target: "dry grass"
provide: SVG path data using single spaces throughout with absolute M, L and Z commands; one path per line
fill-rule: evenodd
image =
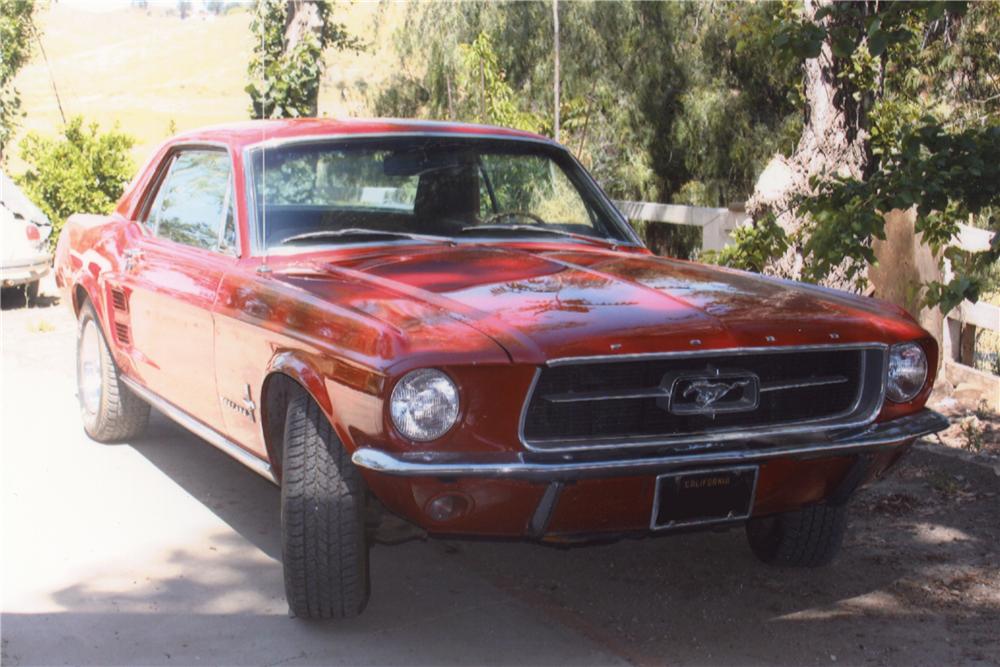
M 224 16 L 179 18 L 173 10 L 173 3 L 152 6 L 149 11 L 111 4 L 102 12 L 82 4 L 53 3 L 36 17 L 45 50 L 67 116 L 79 114 L 108 128 L 116 122 L 138 140 L 132 155 L 138 165 L 143 163 L 158 144 L 170 135 L 173 127 L 181 131 L 205 125 L 246 119 L 249 99 L 245 92 L 247 63 L 252 50 L 248 9 L 237 7 Z M 370 47 L 363 53 L 329 53 L 320 98 L 320 114 L 331 116 L 367 116 L 367 97 L 390 76 L 398 61 L 391 45 L 393 30 L 402 20 L 406 7 L 396 4 L 380 7 L 375 2 L 358 2 L 338 8 L 338 17 Z M 29 130 L 56 135 L 61 123 L 49 71 L 36 45 L 33 60 L 21 70 L 16 80 L 26 114 L 17 141 Z M 15 147 L 10 171 L 17 173 L 25 169 Z

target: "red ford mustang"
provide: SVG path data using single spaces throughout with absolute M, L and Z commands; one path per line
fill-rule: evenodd
M 787 566 L 828 563 L 840 545 L 852 492 L 894 464 L 915 438 L 944 428 L 944 418 L 924 408 L 939 357 L 935 341 L 897 307 L 831 290 L 651 255 L 590 176 L 564 148 L 542 137 L 499 128 L 416 122 L 300 120 L 236 124 L 183 134 L 162 146 L 109 216 L 73 216 L 58 241 L 56 276 L 79 319 L 78 382 L 84 429 L 96 441 L 128 440 L 142 432 L 151 405 L 280 486 L 285 583 L 290 609 L 301 618 L 358 614 L 368 601 L 368 537 L 385 511 L 435 534 L 517 537 L 556 542 L 660 533 L 706 526 L 745 525 L 750 547 L 763 561 Z

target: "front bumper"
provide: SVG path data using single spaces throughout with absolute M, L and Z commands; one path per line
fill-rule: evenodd
M 527 460 L 521 453 L 502 458 L 466 456 L 459 458 L 451 455 L 427 453 L 397 455 L 370 448 L 359 448 L 351 457 L 355 465 L 373 472 L 402 477 L 490 478 L 532 481 L 558 481 L 657 474 L 672 470 L 696 467 L 756 463 L 782 458 L 800 459 L 844 455 L 903 443 L 947 428 L 949 422 L 945 417 L 926 408 L 919 413 L 839 434 L 820 440 L 772 443 L 748 443 L 745 448 L 705 452 L 674 453 L 661 456 L 590 461 L 543 462 Z
M 47 255 L 41 255 L 30 259 L 7 261 L 0 263 L 0 286 L 7 287 L 26 284 L 39 280 L 49 272 L 51 264 L 51 257 Z

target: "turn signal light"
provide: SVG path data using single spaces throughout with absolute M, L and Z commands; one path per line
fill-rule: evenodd
M 25 231 L 27 239 L 32 242 L 36 242 L 40 240 L 41 236 L 38 227 L 32 224 L 25 224 Z
M 468 509 L 470 505 L 469 501 L 464 495 L 449 493 L 437 496 L 428 502 L 425 506 L 425 512 L 432 520 L 437 522 L 444 521 L 458 517 L 465 513 Z

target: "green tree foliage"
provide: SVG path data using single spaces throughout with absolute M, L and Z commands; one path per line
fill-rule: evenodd
M 812 57 L 827 39 L 839 61 L 838 92 L 853 99 L 869 133 L 867 144 L 871 157 L 863 178 L 841 178 L 833 175 L 814 181 L 814 195 L 801 198 L 796 205 L 809 221 L 801 236 L 807 279 L 818 280 L 846 267 L 847 278 L 863 286 L 866 267 L 875 261 L 872 239 L 885 239 L 885 213 L 893 209 L 917 209 L 916 229 L 934 252 L 951 261 L 957 277 L 948 284 L 926 284 L 925 301 L 947 312 L 965 298 L 976 301 L 1000 256 L 1000 235 L 995 235 L 991 251 L 972 255 L 948 246 L 958 232 L 958 223 L 972 220 L 984 227 L 1000 230 L 996 207 L 1000 205 L 1000 47 L 1000 3 L 889 3 L 838 3 L 820 9 L 814 22 L 794 17 L 781 24 L 777 43 L 800 57 Z
M 770 43 L 777 4 L 707 3 L 560 3 L 561 75 L 561 137 L 615 197 L 719 205 L 747 197 L 765 160 L 776 151 L 791 149 L 800 127 L 798 115 L 799 83 L 794 59 L 776 54 Z M 413 5 L 396 39 L 401 71 L 374 100 L 377 115 L 497 122 L 552 134 L 553 30 L 551 6 L 548 2 L 499 3 L 439 2 Z M 500 101 L 503 111 L 481 109 L 481 98 Z M 477 70 L 478 62 L 485 64 L 483 77 Z M 471 63 L 469 53 L 481 54 Z
M 733 232 L 733 244 L 716 253 L 706 254 L 705 259 L 727 266 L 760 273 L 764 271 L 769 261 L 784 254 L 788 247 L 787 235 L 771 214 L 751 225 L 739 227 Z
M 32 15 L 34 10 L 34 0 L 0 0 L 0 161 L 4 160 L 6 145 L 11 139 L 21 114 L 20 109 L 21 104 L 19 95 L 13 84 L 14 77 L 31 55 L 31 39 L 33 35 Z
M 115 129 L 102 133 L 97 123 L 85 125 L 82 117 L 76 116 L 63 128 L 62 137 L 54 139 L 31 132 L 20 143 L 20 155 L 30 168 L 16 180 L 31 199 L 36 202 L 53 223 L 54 228 L 50 241 L 54 244 L 66 219 L 73 213 L 110 213 L 135 171 L 129 152 L 134 144 L 133 138 Z
M 333 20 L 334 5 L 330 2 L 311 2 L 307 0 L 257 0 L 251 24 L 251 31 L 255 40 L 254 50 L 248 66 L 249 83 L 245 89 L 251 98 L 250 114 L 254 118 L 290 118 L 316 115 L 319 88 L 323 67 L 323 53 L 328 48 L 340 50 L 361 48 L 360 42 L 348 33 L 344 25 Z M 308 13 L 307 27 L 293 36 L 287 34 L 297 11 Z
M 516 100 L 516 95 L 508 83 L 488 32 L 481 32 L 472 43 L 459 45 L 460 58 L 457 73 L 457 92 L 461 97 L 456 101 L 466 107 L 476 107 L 477 121 L 532 131 L 541 131 L 543 124 L 541 118 L 535 114 L 520 110 Z

